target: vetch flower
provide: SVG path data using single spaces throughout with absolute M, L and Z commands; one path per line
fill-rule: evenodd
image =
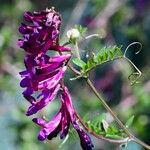
M 42 128 L 39 133 L 38 138 L 41 141 L 48 139 L 50 140 L 60 134 L 60 138 L 63 139 L 68 133 L 71 124 L 77 132 L 80 138 L 81 147 L 85 150 L 92 150 L 93 145 L 90 138 L 78 122 L 78 117 L 72 102 L 70 94 L 67 88 L 64 84 L 62 78 L 63 80 L 66 71 L 68 62 L 71 58 L 71 54 L 65 54 L 61 52 L 70 52 L 70 48 L 59 45 L 59 39 L 61 20 L 60 15 L 53 9 L 47 9 L 43 11 L 39 12 L 24 12 L 24 18 L 29 24 L 22 24 L 19 29 L 19 32 L 23 35 L 23 39 L 19 39 L 18 45 L 25 50 L 25 55 L 24 62 L 26 69 L 20 73 L 21 77 L 23 78 L 20 84 L 21 87 L 26 88 L 23 93 L 23 95 L 30 104 L 30 105 L 25 115 L 29 116 L 35 114 L 42 109 L 47 106 L 50 102 L 54 100 L 56 96 L 60 93 L 61 97 L 61 107 L 57 114 L 53 118 L 52 120 L 48 122 L 41 118 L 34 118 L 33 121 Z M 73 38 L 78 38 L 78 33 L 73 30 L 67 35 Z M 54 56 L 49 56 L 47 52 L 52 50 L 59 52 L 60 53 Z
M 56 95 L 60 88 L 60 84 L 58 84 L 58 85 L 50 90 L 47 89 L 42 91 L 42 93 L 38 96 L 40 100 L 38 100 L 29 107 L 27 112 L 26 115 L 29 116 L 36 113 L 47 105 L 48 105 L 48 103 L 52 101 L 56 96 Z
M 62 102 L 64 102 L 64 104 L 66 108 L 66 110 L 65 108 L 67 115 L 68 113 L 68 118 L 70 118 L 70 121 L 73 126 L 77 132 L 80 138 L 80 142 L 83 149 L 84 150 L 92 150 L 93 146 L 93 145 L 89 136 L 85 132 L 82 128 L 78 123 L 78 119 L 77 118 L 75 109 L 72 103 L 71 97 L 69 92 L 67 88 L 68 87 L 64 87 L 63 92 L 61 98 Z
M 18 45 L 25 50 L 28 54 L 33 55 L 37 55 L 45 53 L 50 49 L 50 50 L 63 51 L 70 51 L 70 49 L 59 45 L 59 37 L 61 21 L 60 15 L 53 9 L 47 9 L 44 11 L 30 13 L 32 12 L 26 12 L 24 13 L 24 17 L 25 21 L 29 22 L 29 25 L 23 24 L 19 27 L 19 31 L 22 35 L 23 33 L 23 39 L 19 39 L 18 41 Z
M 51 101 L 55 98 L 56 95 L 59 90 L 60 86 L 59 83 L 61 79 L 62 79 L 67 68 L 65 65 L 64 67 L 60 68 L 57 70 L 49 74 L 48 74 L 49 72 L 45 73 L 47 72 L 45 71 L 43 76 L 43 74 L 37 75 L 33 75 L 33 77 L 29 74 L 22 80 L 20 84 L 22 87 L 26 87 L 26 89 L 23 93 L 24 97 L 32 104 L 29 108 L 27 112 L 27 115 L 31 115 L 36 113 L 36 112 L 40 110 L 44 107 Z M 41 90 L 42 92 L 38 98 L 35 98 L 32 96 L 33 92 L 38 91 Z
M 20 82 L 21 87 L 27 87 L 27 91 L 24 93 L 23 93 L 25 97 L 31 98 L 32 97 L 27 95 L 31 95 L 33 92 L 34 91 L 41 90 L 47 88 L 49 89 L 54 87 L 60 80 L 64 75 L 64 73 L 66 69 L 65 65 L 69 60 L 71 56 L 70 54 L 66 54 L 68 55 L 50 57 L 46 55 L 46 56 L 38 58 L 36 60 L 32 57 L 27 55 L 25 60 L 26 70 L 19 73 L 24 79 Z
M 41 131 L 39 133 L 38 139 L 41 140 L 49 139 L 50 141 L 53 137 L 57 136 L 58 133 L 60 133 L 60 138 L 63 139 L 68 133 L 69 127 L 71 123 L 73 127 L 74 127 L 78 134 L 80 138 L 80 142 L 83 149 L 86 150 L 92 150 L 93 145 L 89 136 L 85 132 L 79 124 L 77 118 L 75 109 L 72 103 L 71 97 L 67 88 L 68 87 L 63 87 L 62 86 L 63 90 L 61 94 L 61 99 L 62 105 L 59 112 L 57 114 L 51 121 L 47 123 L 44 119 L 38 118 L 34 118 L 33 120 L 34 122 L 42 127 Z
M 58 112 L 56 116 L 49 122 L 48 123 L 44 120 L 40 118 L 34 118 L 33 121 L 34 122 L 44 128 L 42 129 L 41 129 L 40 133 L 39 131 L 38 139 L 42 141 L 46 139 L 50 134 L 54 136 L 55 137 L 57 132 L 55 131 L 57 131 L 57 127 L 58 127 L 61 121 L 62 113 L 60 112 L 62 111 Z

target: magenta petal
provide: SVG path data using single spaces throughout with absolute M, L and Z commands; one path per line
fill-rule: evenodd
M 55 72 L 53 71 L 60 68 L 67 62 L 68 62 L 71 56 L 70 54 L 66 54 L 68 55 L 56 56 L 49 58 L 50 59 L 45 62 L 46 63 L 41 64 L 41 66 L 35 69 L 35 71 L 36 69 L 35 74 L 39 76 L 40 75 L 44 75 L 52 73 L 50 72 Z
M 25 88 L 27 89 L 22 93 L 25 98 L 32 104 L 36 101 L 34 97 L 30 95 L 34 94 L 33 93 L 33 90 L 32 89 L 28 87 L 29 88 Z
M 80 138 L 80 143 L 83 149 L 84 150 L 92 150 L 94 146 L 93 145 L 91 140 L 87 133 L 83 131 L 83 129 L 75 122 L 74 121 L 73 125 L 76 130 L 77 131 Z
M 20 83 L 20 86 L 23 87 L 27 87 L 31 86 L 30 82 L 32 81 L 28 80 L 30 79 L 26 77 L 23 79 L 22 80 Z
M 20 77 L 28 77 L 29 76 L 29 72 L 26 70 L 18 73 L 22 76 Z
M 67 116 L 66 111 L 64 111 L 63 116 L 61 123 L 61 129 L 60 138 L 62 139 L 68 134 L 70 123 L 70 118 Z
M 59 82 L 64 75 L 65 72 L 67 68 L 65 65 L 57 74 L 52 77 L 49 78 L 42 81 L 38 83 L 38 88 L 39 90 L 47 88 L 47 89 L 51 89 L 55 87 Z
M 48 140 L 50 140 L 58 135 L 60 131 L 60 124 L 56 127 L 58 128 L 54 128 L 56 129 L 52 131 L 47 137 Z
M 69 60 L 71 56 L 71 54 L 65 54 L 67 55 L 56 56 L 52 57 L 49 59 L 49 63 L 61 63 L 65 61 L 65 60 Z
M 31 120 L 33 121 L 33 122 L 43 127 L 48 123 L 43 119 L 39 118 L 35 118 Z
M 74 122 L 76 116 L 75 111 L 75 109 L 72 103 L 71 97 L 69 92 L 67 88 L 68 87 L 64 87 L 63 92 L 61 96 L 62 103 L 63 102 L 64 102 L 66 106 L 66 108 L 70 116 L 72 122 Z
M 49 129 L 44 129 L 46 128 L 43 129 L 40 131 L 38 136 L 38 140 L 43 141 L 46 139 L 49 133 Z
M 47 105 L 48 105 L 48 103 L 52 101 L 55 97 L 58 91 L 59 91 L 60 85 L 59 84 L 53 89 L 52 89 L 49 91 L 48 92 L 44 97 L 45 98 L 43 98 L 39 101 L 36 103 L 35 103 L 31 106 L 29 108 L 26 114 L 28 116 L 29 116 L 36 113 Z
M 25 12 L 24 15 L 24 19 L 29 22 L 31 22 L 33 18 L 33 14 L 30 12 Z
M 67 47 L 63 46 L 55 45 L 51 47 L 53 50 L 61 52 L 70 51 L 71 51 L 71 49 Z
M 50 134 L 55 136 L 57 134 L 54 134 L 60 132 L 58 131 L 58 127 L 61 121 L 62 114 L 60 110 L 55 117 L 49 122 L 47 123 L 42 119 L 33 119 L 34 122 L 39 125 L 43 127 L 39 133 L 38 138 L 38 139 L 42 141 L 46 139 L 49 135 L 50 138 Z
M 17 43 L 20 48 L 22 48 L 24 43 L 24 40 L 20 39 L 19 39 Z

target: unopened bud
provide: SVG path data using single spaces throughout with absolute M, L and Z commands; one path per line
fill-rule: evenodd
M 67 31 L 67 36 L 69 40 L 73 41 L 77 40 L 80 36 L 80 32 L 78 31 L 79 30 L 74 28 Z

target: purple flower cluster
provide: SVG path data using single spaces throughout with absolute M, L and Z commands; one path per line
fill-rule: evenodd
M 42 141 L 46 139 L 50 140 L 54 137 L 60 134 L 60 138 L 63 139 L 68 133 L 69 128 L 70 124 L 75 128 L 80 138 L 81 147 L 85 150 L 91 150 L 93 146 L 90 138 L 84 131 L 79 124 L 77 120 L 77 114 L 73 106 L 72 102 L 71 97 L 67 88 L 64 84 L 62 79 L 63 79 L 65 72 L 67 68 L 67 64 L 71 57 L 71 53 L 65 54 L 61 52 L 70 52 L 69 48 L 59 45 L 59 39 L 61 20 L 60 15 L 53 9 L 47 9 L 44 11 L 31 13 L 31 12 L 24 12 L 24 18 L 28 23 L 28 25 L 24 24 L 20 25 L 19 32 L 23 35 L 23 39 L 18 39 L 18 45 L 25 50 L 25 57 L 24 61 L 26 69 L 20 73 L 21 77 L 23 78 L 20 84 L 22 88 L 26 88 L 24 92 L 23 91 L 23 96 L 30 102 L 31 106 L 27 109 L 26 115 L 29 116 L 35 114 L 50 103 L 56 96 L 59 92 L 61 96 L 60 99 L 62 104 L 60 109 L 58 113 L 54 117 L 51 121 L 47 122 L 41 118 L 34 118 L 33 121 L 37 124 L 42 127 L 41 131 L 39 132 L 38 139 Z M 51 50 L 59 52 L 59 54 L 54 56 L 50 56 L 46 53 Z M 37 97 L 32 95 L 38 91 L 39 93 Z

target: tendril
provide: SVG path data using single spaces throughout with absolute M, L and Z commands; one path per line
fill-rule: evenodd
M 134 45 L 138 45 L 136 44 L 140 45 L 140 47 L 138 51 L 134 53 L 137 54 L 141 51 L 142 47 L 142 44 L 139 42 L 134 42 L 129 45 L 127 47 L 124 53 L 123 57 L 135 68 L 136 72 L 134 72 L 130 75 L 129 75 L 128 79 L 129 79 L 131 85 L 133 85 L 137 83 L 139 83 L 139 81 L 138 81 L 142 74 L 142 73 L 137 67 L 126 55 L 129 48 Z
M 99 34 L 93 34 L 86 36 L 85 39 L 89 39 L 95 37 L 96 37 L 100 38 Z
M 134 53 L 137 54 L 142 50 L 142 44 L 139 42 L 134 42 L 130 44 L 129 44 L 125 50 L 124 55 L 125 58 L 127 53 L 127 52 L 130 47 L 134 45 L 140 45 L 140 47 L 138 51 Z

